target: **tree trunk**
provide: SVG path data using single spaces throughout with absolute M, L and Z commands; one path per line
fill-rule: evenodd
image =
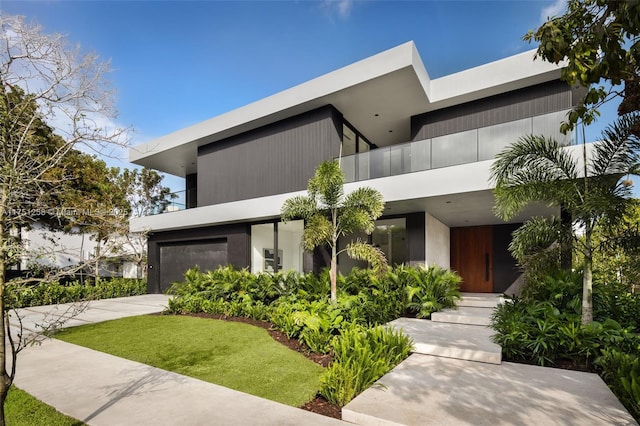
M 585 245 L 584 256 L 583 279 L 582 314 L 581 320 L 582 324 L 587 324 L 593 321 L 592 286 L 593 286 L 592 275 L 593 254 L 592 245 L 592 223 L 591 218 L 587 215 L 585 222 Z M 584 123 L 582 125 L 583 153 L 583 170 L 584 192 L 583 196 L 585 200 L 589 200 L 589 188 L 585 128 Z
M 7 363 L 8 357 L 7 351 L 12 349 L 6 345 L 7 334 L 6 334 L 7 320 L 5 316 L 4 293 L 6 285 L 6 267 L 5 254 L 0 252 L 0 426 L 5 426 L 4 406 L 5 400 L 12 382 L 12 377 L 7 371 Z M 3 230 L 0 225 L 0 234 L 3 234 L 0 238 L 0 243 L 6 243 L 3 232 Z M 15 357 L 13 357 L 13 362 L 15 362 Z
M 10 233 L 5 228 L 3 218 L 4 220 L 5 209 L 4 211 L 5 202 L 6 188 L 3 188 L 2 193 L 3 195 L 0 207 L 0 426 L 5 426 L 4 405 L 8 391 L 11 385 L 11 377 L 7 372 L 7 344 L 6 328 L 7 324 L 5 318 L 4 293 L 6 285 L 7 253 L 5 250 L 9 243 L 8 238 Z
M 338 242 L 337 217 L 337 209 L 333 208 L 331 212 L 332 219 L 332 223 L 333 231 L 331 243 L 331 261 L 330 268 L 331 302 L 337 302 L 337 250 Z
M 572 269 L 573 246 L 572 245 L 572 219 L 571 213 L 562 206 L 561 207 L 561 224 L 560 247 L 560 258 L 561 268 L 566 271 L 571 271 Z
M 330 281 L 331 301 L 336 303 L 337 299 L 337 264 L 336 243 L 334 243 L 331 248 L 332 254 L 331 252 L 330 275 Z
M 6 270 L 4 259 L 0 259 L 0 426 L 4 426 L 5 424 L 4 405 L 11 382 L 9 375 L 7 373 L 7 351 L 5 327 L 6 327 L 4 311 L 5 307 L 3 302 L 5 285 L 5 268 Z
M 98 285 L 100 280 L 100 240 L 97 241 L 96 249 L 95 270 L 95 272 L 94 285 Z
M 587 324 L 593 321 L 593 314 L 592 291 L 593 282 L 592 275 L 592 265 L 593 261 L 592 256 L 592 233 L 591 224 L 587 223 L 585 226 L 585 246 L 584 259 L 583 282 L 582 311 L 582 315 L 581 320 L 582 324 Z

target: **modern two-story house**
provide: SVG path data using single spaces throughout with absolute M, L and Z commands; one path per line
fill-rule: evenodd
M 520 274 L 507 249 L 513 231 L 527 216 L 559 214 L 559 209 L 533 205 L 509 224 L 494 216 L 490 168 L 496 153 L 525 134 L 549 135 L 571 146 L 572 136 L 559 133 L 559 124 L 579 98 L 577 91 L 560 81 L 560 68 L 533 58 L 533 50 L 440 78 L 430 79 L 413 42 L 408 42 L 274 95 L 131 149 L 130 160 L 134 163 L 186 178 L 186 209 L 158 215 L 132 219 L 131 230 L 148 230 L 149 292 L 162 292 L 194 264 L 205 270 L 228 264 L 255 272 L 284 270 L 317 271 L 328 264 L 326 254 L 321 250 L 306 254 L 301 245 L 303 222 L 281 222 L 278 215 L 285 199 L 303 192 L 318 163 L 339 157 L 347 180 L 346 193 L 362 185 L 380 190 L 386 202 L 385 212 L 372 235 L 367 237 L 385 252 L 391 264 L 436 264 L 458 271 L 463 279 L 463 290 L 477 292 L 503 292 Z M 347 256 L 339 258 L 339 269 L 344 272 L 355 265 Z

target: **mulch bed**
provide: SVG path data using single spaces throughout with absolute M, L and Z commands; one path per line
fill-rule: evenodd
M 275 329 L 273 325 L 269 322 L 242 317 L 231 317 L 220 314 L 194 313 L 185 315 L 203 318 L 230 321 L 239 322 L 248 324 L 265 329 L 274 340 L 290 349 L 300 353 L 312 361 L 324 367 L 330 365 L 332 361 L 331 355 L 325 354 L 319 354 L 311 352 L 305 344 L 296 339 L 292 339 L 288 337 L 280 331 Z M 306 403 L 299 408 L 319 414 L 334 418 L 341 419 L 341 408 L 337 405 L 328 402 L 325 398 L 318 394 L 314 399 Z

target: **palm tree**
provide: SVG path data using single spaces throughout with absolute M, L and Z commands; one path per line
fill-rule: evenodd
M 374 231 L 376 219 L 381 216 L 384 206 L 381 194 L 376 190 L 363 186 L 345 196 L 344 192 L 344 176 L 337 160 L 321 162 L 308 184 L 308 195 L 294 197 L 286 200 L 281 209 L 282 221 L 304 219 L 303 247 L 308 250 L 328 244 L 331 249 L 330 277 L 331 285 L 331 301 L 337 301 L 336 281 L 337 277 L 337 256 L 344 251 L 352 258 L 369 262 L 377 271 L 386 271 L 387 261 L 381 250 L 361 240 L 349 243 L 345 249 L 338 251 L 338 239 L 358 231 L 363 231 L 368 234 Z
M 573 223 L 572 229 L 579 229 L 584 237 L 576 241 L 574 248 L 583 254 L 583 266 L 582 324 L 590 323 L 593 318 L 592 298 L 593 230 L 597 224 L 605 228 L 621 220 L 631 203 L 631 183 L 627 176 L 639 174 L 640 140 L 634 131 L 640 124 L 640 115 L 636 113 L 619 117 L 617 121 L 607 127 L 603 132 L 601 141 L 595 143 L 587 156 L 587 146 L 583 144 L 583 157 L 581 162 L 555 141 L 541 136 L 525 136 L 498 154 L 491 170 L 491 180 L 495 183 L 496 213 L 505 220 L 512 218 L 531 202 L 542 202 L 548 205 L 562 206 L 571 216 Z M 521 240 L 512 242 L 512 247 L 520 245 L 525 241 L 540 241 L 542 235 L 558 237 L 561 233 L 561 220 L 537 218 L 524 224 L 515 237 Z

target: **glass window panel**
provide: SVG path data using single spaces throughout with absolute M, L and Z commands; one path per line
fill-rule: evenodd
M 507 146 L 515 142 L 521 137 L 532 133 L 531 123 L 531 119 L 528 118 L 514 121 L 481 128 L 478 129 L 478 157 L 480 161 L 492 159 Z
M 302 244 L 303 238 L 304 220 L 298 220 L 285 223 L 281 222 L 278 223 L 278 248 L 281 257 L 279 265 L 282 271 L 292 271 L 303 273 L 303 256 L 304 252 Z
M 356 134 L 348 126 L 343 124 L 342 152 L 342 156 L 352 155 L 356 153 Z
M 357 163 L 358 173 L 357 180 L 365 180 L 370 178 L 369 159 L 370 152 L 365 152 L 357 155 Z
M 467 131 L 438 137 L 432 139 L 432 167 L 436 168 L 468 163 L 477 161 L 477 129 Z
M 377 220 L 375 224 L 375 228 L 372 234 L 372 244 L 380 249 L 385 253 L 389 265 L 396 265 L 408 263 L 407 252 L 407 243 L 406 218 L 398 218 L 396 219 L 391 219 Z
M 397 175 L 402 174 L 403 170 L 402 164 L 403 160 L 402 155 L 402 146 L 393 146 L 389 148 L 389 175 L 394 176 L 392 175 Z
M 423 140 L 410 143 L 410 171 L 419 171 L 426 170 L 430 169 L 431 164 L 431 140 Z
M 409 172 L 410 170 L 411 153 L 411 149 L 410 145 L 406 144 L 394 146 L 389 147 L 389 175 L 393 176 Z
M 361 138 L 359 138 L 359 152 L 366 152 L 370 151 L 370 148 L 368 143 L 366 142 Z
M 568 111 L 561 111 L 533 117 L 533 129 L 532 133 L 535 135 L 541 135 L 546 137 L 550 137 L 556 140 L 561 144 L 566 145 L 571 145 L 573 140 L 571 133 L 564 135 L 560 132 L 560 126 L 562 121 L 566 121 Z
M 356 166 L 356 161 L 357 155 L 349 155 L 351 156 L 342 157 L 340 161 L 341 168 L 345 177 L 345 182 L 352 182 L 356 180 L 356 174 L 355 176 Z
M 251 225 L 251 273 L 266 272 L 273 272 L 273 257 L 268 259 L 269 255 L 273 253 L 274 247 L 274 223 L 269 223 L 265 224 Z
M 370 151 L 369 156 L 370 178 L 377 178 L 387 176 L 389 167 L 388 164 L 388 148 L 381 148 Z M 387 174 L 384 173 L 386 169 Z

